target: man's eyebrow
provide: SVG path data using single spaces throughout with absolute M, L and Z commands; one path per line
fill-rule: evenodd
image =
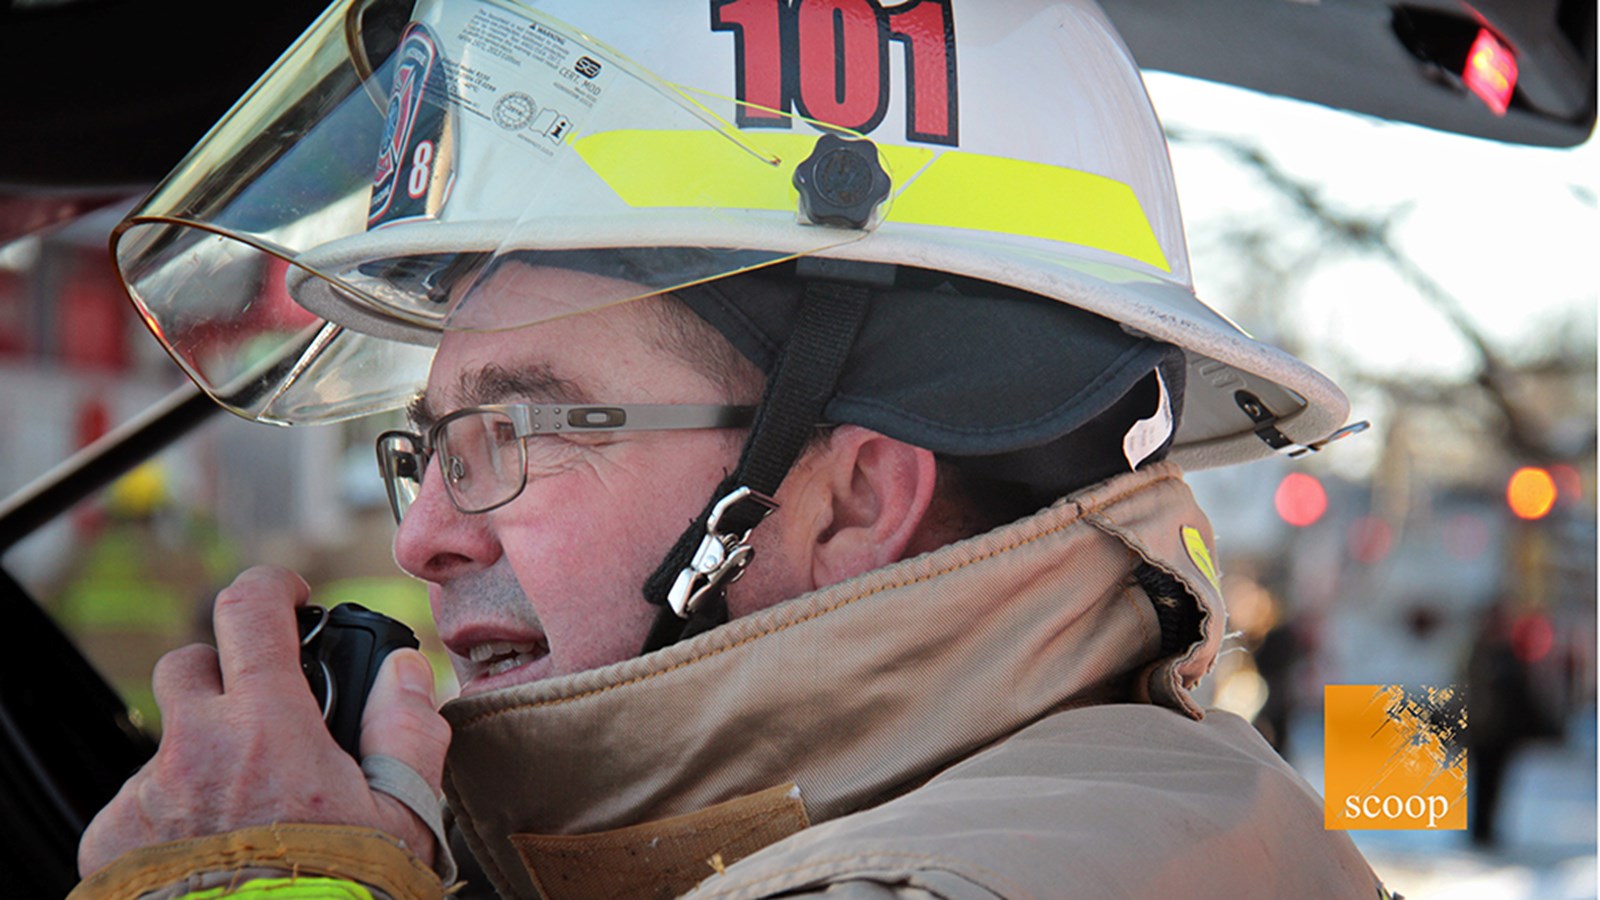
M 529 400 L 539 402 L 572 404 L 593 402 L 590 394 L 576 381 L 559 376 L 547 366 L 541 365 L 510 369 L 491 363 L 478 369 L 462 373 L 457 382 L 456 393 L 464 405 L 480 405 L 519 400 Z
M 521 400 L 550 403 L 577 404 L 593 402 L 590 393 L 576 381 L 558 375 L 548 367 L 541 365 L 511 369 L 492 363 L 479 368 L 461 373 L 451 394 L 459 404 L 459 408 Z M 441 418 L 449 413 L 435 410 L 425 394 L 420 394 L 408 404 L 407 414 L 419 432 L 425 433 Z

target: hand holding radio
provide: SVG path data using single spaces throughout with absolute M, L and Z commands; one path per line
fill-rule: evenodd
M 294 572 L 265 566 L 248 570 L 217 596 L 214 618 L 217 646 L 195 644 L 170 652 L 157 665 L 152 682 L 164 730 L 158 751 L 90 825 L 79 846 L 79 871 L 87 876 L 131 849 L 275 823 L 343 824 L 380 830 L 401 839 L 426 865 L 432 865 L 437 847 L 432 829 L 409 806 L 370 785 L 355 756 L 389 756 L 416 771 L 437 796 L 450 729 L 433 704 L 432 670 L 407 630 L 387 618 L 357 607 L 301 614 L 311 591 Z M 307 686 L 308 668 L 325 690 L 315 694 Z

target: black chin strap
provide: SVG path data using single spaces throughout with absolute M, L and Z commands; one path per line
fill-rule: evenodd
M 766 389 L 756 419 L 735 470 L 718 487 L 703 511 L 690 525 L 643 587 L 644 598 L 662 607 L 641 652 L 649 653 L 727 622 L 726 587 L 740 575 L 753 554 L 745 542 L 753 528 L 776 507 L 773 496 L 814 431 L 831 396 L 867 310 L 871 290 L 856 284 L 810 281 L 797 320 Z

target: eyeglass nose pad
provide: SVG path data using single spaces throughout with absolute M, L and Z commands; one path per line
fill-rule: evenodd
M 449 459 L 447 470 L 448 478 L 452 484 L 459 484 L 464 480 L 467 474 L 465 464 L 462 458 L 459 456 L 452 455 Z

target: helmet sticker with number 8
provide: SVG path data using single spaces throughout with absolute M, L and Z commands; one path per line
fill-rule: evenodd
M 426 193 L 430 176 L 434 145 L 432 141 L 421 141 L 416 147 L 412 157 L 412 166 L 408 180 L 408 195 L 413 198 L 420 198 Z

